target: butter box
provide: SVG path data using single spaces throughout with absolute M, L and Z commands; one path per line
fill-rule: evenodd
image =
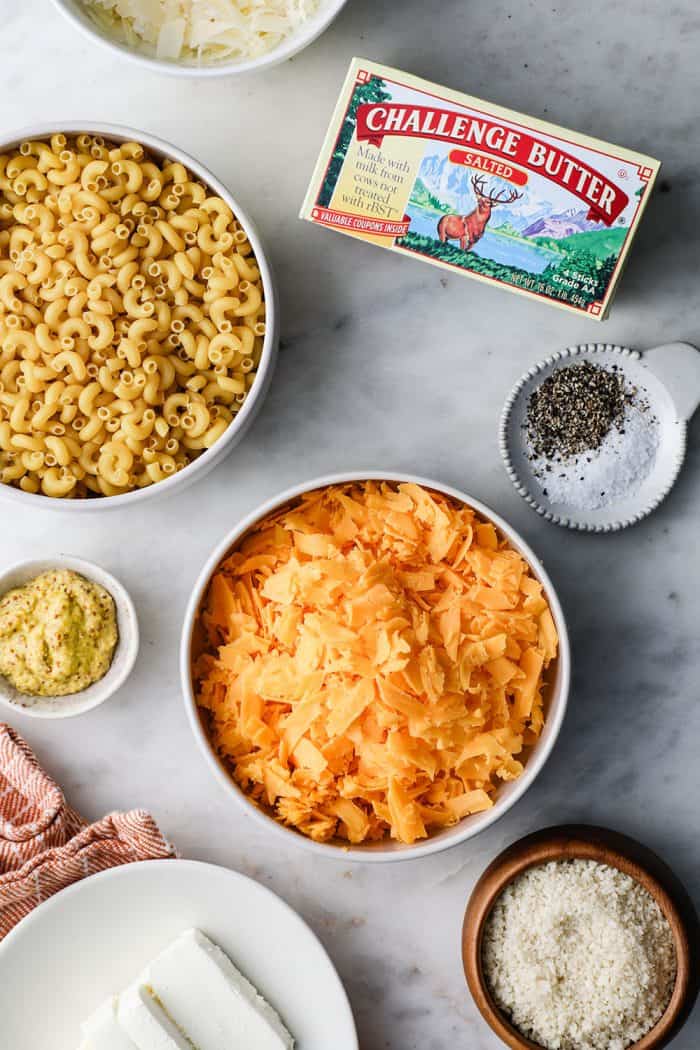
M 600 319 L 605 317 L 660 165 L 656 160 L 485 102 L 364 59 L 353 59 L 300 215 L 309 221 L 543 301 Z

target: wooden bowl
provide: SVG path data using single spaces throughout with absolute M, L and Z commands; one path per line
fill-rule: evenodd
M 462 935 L 462 951 L 465 974 L 469 988 L 480 1012 L 491 1028 L 511 1050 L 542 1050 L 541 1046 L 519 1032 L 493 1001 L 482 970 L 482 940 L 485 923 L 496 900 L 510 882 L 528 868 L 552 861 L 574 859 L 592 860 L 616 868 L 637 880 L 654 897 L 670 925 L 676 949 L 677 971 L 673 993 L 665 1012 L 652 1029 L 641 1039 L 630 1046 L 627 1050 L 659 1050 L 667 1045 L 686 1020 L 698 994 L 700 927 L 692 902 L 676 877 L 659 857 L 636 841 L 616 832 L 596 827 L 572 825 L 545 829 L 517 841 L 498 856 L 484 872 L 473 890 L 465 914 Z

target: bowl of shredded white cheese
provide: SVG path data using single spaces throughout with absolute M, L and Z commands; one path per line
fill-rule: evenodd
M 331 24 L 347 0 L 53 0 L 60 11 L 80 30 L 117 53 L 129 57 L 152 70 L 183 76 L 223 76 L 258 71 L 288 59 L 312 43 Z

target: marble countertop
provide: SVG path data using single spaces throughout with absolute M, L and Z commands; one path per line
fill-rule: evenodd
M 571 533 L 542 522 L 516 495 L 498 458 L 497 421 L 505 395 L 524 368 L 567 344 L 604 339 L 642 349 L 670 340 L 700 341 L 700 299 L 697 288 L 700 146 L 698 123 L 700 19 L 693 0 L 662 7 L 654 0 L 550 0 L 426 3 L 421 0 L 351 0 L 333 27 L 307 52 L 260 77 L 196 82 L 153 75 L 88 43 L 44 0 L 1 5 L 0 128 L 3 134 L 32 122 L 91 119 L 139 126 L 183 147 L 218 174 L 258 222 L 278 274 L 282 313 L 282 353 L 269 397 L 247 438 L 219 468 L 183 494 L 139 509 L 80 517 L 28 512 L 0 502 L 0 562 L 63 551 L 97 561 L 120 577 L 136 601 L 142 632 L 141 656 L 127 685 L 103 707 L 76 720 L 43 724 L 18 714 L 12 719 L 82 813 L 94 818 L 113 808 L 148 806 L 184 856 L 235 867 L 272 887 L 303 915 L 323 940 L 349 990 L 363 1050 L 496 1050 L 498 1044 L 476 1012 L 463 981 L 458 940 L 465 901 L 483 867 L 505 844 L 537 828 L 568 821 L 602 823 L 640 838 L 667 858 L 700 906 L 698 631 L 697 542 L 700 499 L 700 424 L 691 428 L 688 462 L 670 499 L 650 519 L 621 534 L 599 537 Z M 233 809 L 204 764 L 184 716 L 176 657 L 184 606 L 199 569 L 215 543 L 240 517 L 280 489 L 320 473 L 369 467 L 413 471 L 459 486 L 493 506 L 517 527 L 545 561 L 565 604 L 572 636 L 575 672 L 569 714 L 550 762 L 526 796 L 499 822 L 472 842 L 418 862 L 368 867 L 312 858 L 297 848 L 281 849 Z M 349 59 L 359 53 L 663 159 L 662 183 L 643 223 L 610 318 L 602 325 L 403 259 L 300 222 L 297 213 Z M 700 1046 L 700 1008 L 672 1046 L 684 1050 Z

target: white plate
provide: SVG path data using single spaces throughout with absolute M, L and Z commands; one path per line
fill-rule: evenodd
M 506 469 L 518 492 L 539 514 L 552 523 L 582 531 L 611 532 L 634 524 L 655 510 L 672 489 L 685 457 L 687 424 L 700 403 L 700 353 L 689 344 L 675 343 L 657 347 L 643 353 L 615 345 L 598 343 L 572 347 L 557 353 L 534 366 L 519 380 L 506 402 L 500 423 L 500 447 Z M 583 509 L 568 503 L 557 503 L 548 499 L 541 481 L 536 476 L 529 458 L 525 423 L 530 395 L 553 372 L 565 365 L 584 360 L 619 368 L 632 386 L 642 392 L 658 422 L 659 442 L 651 469 L 638 488 L 619 500 L 595 510 Z
M 76 1050 L 80 1042 L 80 1023 L 100 1002 L 129 983 L 152 958 L 186 928 L 196 926 L 217 942 L 280 1014 L 297 1041 L 297 1050 L 358 1050 L 356 1030 L 345 991 L 326 952 L 310 929 L 284 902 L 258 883 L 227 869 L 193 861 L 163 860 L 129 865 L 98 874 L 57 894 L 22 921 L 0 945 L 0 1045 L 7 1050 Z

